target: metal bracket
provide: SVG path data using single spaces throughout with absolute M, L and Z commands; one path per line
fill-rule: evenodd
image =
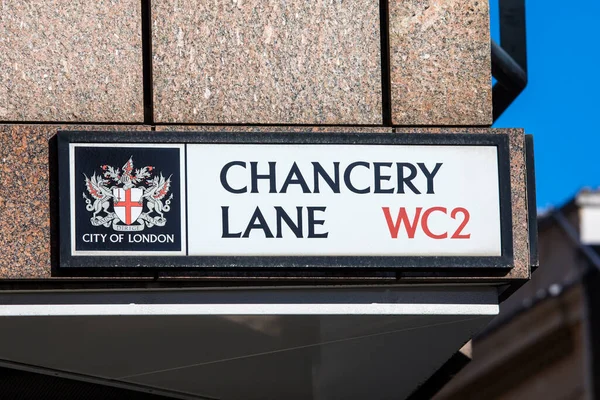
M 492 40 L 491 47 L 492 75 L 497 81 L 492 88 L 493 120 L 495 122 L 527 86 L 527 69 L 526 32 L 525 13 L 525 0 L 498 0 L 500 15 L 500 46 Z

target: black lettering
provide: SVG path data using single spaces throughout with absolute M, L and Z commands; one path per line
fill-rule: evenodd
M 392 163 L 388 162 L 384 163 L 380 162 L 373 162 L 374 168 L 374 193 L 393 193 L 394 189 L 393 188 L 385 189 L 381 189 L 381 181 L 389 181 L 392 176 L 386 175 L 381 175 L 381 167 L 391 167 Z
M 264 233 L 266 238 L 273 238 L 273 235 L 263 215 L 257 206 L 244 233 L 242 236 L 244 238 L 248 238 L 250 234 L 253 229 L 262 229 Z
M 298 223 L 296 225 L 281 206 L 275 206 L 277 222 L 277 231 L 276 238 L 282 238 L 282 220 L 284 220 L 289 228 L 290 228 L 297 238 L 303 238 L 302 227 L 302 207 L 296 207 L 297 211 L 297 219 Z
M 307 207 L 308 215 L 308 238 L 328 238 L 328 232 L 322 233 L 315 233 L 315 225 L 323 225 L 326 220 L 316 220 L 314 215 L 316 211 L 325 212 L 326 207 Z
M 420 168 L 425 175 L 427 179 L 427 194 L 435 194 L 434 191 L 434 183 L 433 179 L 440 169 L 442 165 L 442 163 L 437 163 L 432 172 L 430 172 L 427 168 L 424 163 L 418 163 L 419 168 Z
M 408 186 L 415 194 L 422 194 L 414 185 L 411 181 L 417 176 L 417 169 L 413 164 L 409 163 L 397 163 L 398 183 L 397 193 L 405 194 L 404 185 Z M 405 177 L 404 174 L 404 167 L 408 168 L 410 172 L 409 176 Z
M 228 213 L 229 207 L 227 206 L 222 206 L 222 238 L 240 238 L 241 236 L 241 232 L 235 233 L 230 233 L 229 230 L 229 218 Z
M 270 188 L 269 193 L 277 193 L 276 188 L 276 162 L 269 162 L 269 173 L 265 175 L 261 174 L 258 174 L 257 169 L 258 162 L 250 162 L 251 170 L 251 193 L 258 193 L 258 179 L 268 179 L 270 184 Z
M 247 191 L 247 187 L 243 187 L 242 189 L 235 189 L 230 186 L 227 180 L 227 174 L 229 170 L 232 166 L 241 166 L 246 168 L 246 163 L 241 161 L 233 161 L 226 164 L 222 169 L 220 175 L 220 180 L 223 187 L 225 189 L 231 193 L 237 194 L 246 193 Z
M 344 175 L 344 179 L 345 183 L 349 190 L 355 193 L 359 194 L 363 194 L 370 193 L 370 187 L 363 189 L 358 189 L 354 187 L 351 181 L 351 174 L 353 169 L 357 166 L 362 166 L 370 169 L 369 163 L 363 161 L 359 161 L 350 164 L 346 169 Z
M 340 193 L 339 167 L 340 162 L 334 162 L 334 179 L 331 178 L 324 169 L 318 162 L 312 162 L 313 166 L 314 176 L 314 189 L 313 193 L 320 193 L 319 184 L 319 176 L 322 177 L 327 184 L 332 189 L 333 193 Z
M 309 188 L 295 161 L 290 170 L 288 175 L 285 180 L 279 193 L 287 193 L 287 189 L 289 185 L 294 184 L 299 184 L 302 188 L 303 193 L 311 193 Z

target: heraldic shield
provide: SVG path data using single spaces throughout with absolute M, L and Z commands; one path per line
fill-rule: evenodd
M 143 193 L 143 188 L 131 188 L 127 189 L 121 188 L 113 188 L 114 203 L 113 204 L 115 213 L 120 220 L 127 225 L 133 224 L 141 214 L 143 210 L 143 201 L 142 197 Z

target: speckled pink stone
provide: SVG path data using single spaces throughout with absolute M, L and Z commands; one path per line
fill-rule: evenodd
M 0 183 L 0 233 L 0 279 L 28 279 L 49 278 L 51 274 L 51 259 L 50 248 L 51 244 L 50 203 L 50 169 L 56 170 L 56 165 L 49 165 L 49 141 L 59 130 L 99 130 L 106 131 L 119 130 L 123 131 L 150 130 L 148 126 L 114 126 L 104 125 L 100 126 L 56 125 L 0 125 Z
M 488 0 L 389 0 L 390 61 L 392 117 L 393 125 L 492 125 L 490 34 Z
M 382 124 L 382 101 L 379 0 L 340 0 L 290 1 L 234 0 L 210 2 L 195 0 L 186 1 L 152 0 L 154 104 L 155 121 L 163 123 L 326 124 Z
M 2 0 L 0 8 L 0 121 L 139 122 L 143 121 L 142 45 L 141 28 L 141 2 L 137 0 L 26 0 Z

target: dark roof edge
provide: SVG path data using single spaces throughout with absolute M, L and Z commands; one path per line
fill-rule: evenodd
M 570 210 L 576 206 L 574 198 L 558 209 L 553 211 L 543 218 L 548 218 L 548 223 L 554 223 L 558 224 L 578 250 L 589 262 L 584 269 L 572 278 L 566 281 L 559 283 L 555 283 L 544 289 L 537 292 L 535 296 L 524 299 L 521 306 L 505 316 L 497 316 L 488 326 L 488 327 L 473 339 L 480 340 L 490 335 L 509 322 L 532 308 L 543 301 L 553 298 L 559 297 L 568 289 L 582 282 L 591 274 L 600 273 L 600 256 L 593 248 L 580 242 L 578 233 L 563 214 L 563 210 Z

